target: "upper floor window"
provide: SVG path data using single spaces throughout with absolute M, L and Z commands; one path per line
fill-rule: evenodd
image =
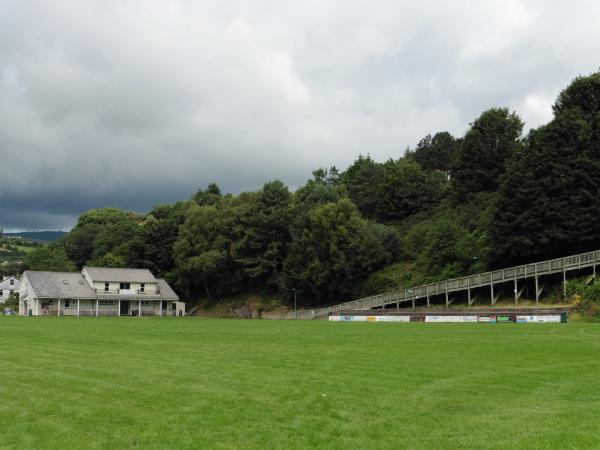
M 104 291 L 107 292 L 109 291 L 109 284 L 110 283 L 106 282 L 104 284 Z
M 13 286 L 14 286 L 14 279 L 11 279 L 10 281 L 10 285 Z
M 130 288 L 130 283 L 120 283 L 120 289 L 123 290 L 129 290 Z
M 145 283 L 141 283 L 140 286 L 140 293 L 144 293 L 145 291 Z

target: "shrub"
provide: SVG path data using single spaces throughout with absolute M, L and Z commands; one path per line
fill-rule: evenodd
M 589 317 L 596 317 L 600 318 L 600 281 L 594 279 L 591 283 L 587 284 L 585 279 L 578 279 L 567 282 L 567 297 L 572 299 L 580 312 Z

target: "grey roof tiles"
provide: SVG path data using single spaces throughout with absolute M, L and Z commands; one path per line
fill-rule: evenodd
M 35 294 L 39 298 L 95 298 L 96 294 L 85 279 L 80 273 L 58 272 L 26 271 L 24 274 L 31 285 Z
M 158 282 L 151 272 L 147 269 L 112 268 L 90 267 L 84 267 L 84 269 L 88 274 L 92 280 L 100 282 L 129 282 L 152 283 Z

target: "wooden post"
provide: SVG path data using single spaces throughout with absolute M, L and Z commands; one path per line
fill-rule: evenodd
M 518 289 L 517 276 L 516 267 L 514 270 L 514 293 L 515 305 L 518 305 Z
M 566 301 L 567 293 L 567 289 L 566 272 L 565 261 L 564 257 L 562 261 L 563 267 L 563 296 Z
M 467 284 L 468 302 L 468 306 L 471 306 L 471 298 L 470 281 L 470 276 L 468 276 L 467 279 Z
M 96 309 L 95 313 L 96 317 L 98 316 L 99 312 L 99 301 L 100 300 L 96 299 Z
M 57 317 L 58 316 L 60 316 L 60 306 L 61 302 L 59 298 L 58 301 Z
M 162 302 L 164 301 L 160 300 L 159 303 L 159 316 L 163 317 L 162 316 Z
M 120 318 L 121 312 L 121 301 L 119 298 L 118 303 L 118 315 Z
M 491 294 L 491 306 L 494 306 L 494 296 L 493 279 L 491 274 L 490 288 Z
M 141 315 L 141 308 L 142 304 L 141 306 L 142 301 L 140 299 L 139 301 L 139 306 L 138 313 L 138 317 L 141 317 L 142 313 Z
M 431 308 L 430 307 L 430 303 L 429 290 L 428 286 L 430 285 L 426 285 L 426 289 L 427 303 L 427 309 Z
M 535 285 L 536 301 L 536 305 L 540 304 L 539 303 L 539 292 L 538 281 L 538 277 L 536 273 L 535 280 Z
M 78 297 L 77 302 L 77 315 L 79 318 L 80 314 L 80 300 Z
M 445 286 L 445 294 L 446 308 L 450 307 L 449 306 L 448 289 L 448 282 L 446 279 Z

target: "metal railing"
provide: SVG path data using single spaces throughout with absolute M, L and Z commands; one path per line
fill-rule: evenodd
M 592 267 L 595 275 L 597 265 L 600 260 L 600 250 L 591 252 L 503 269 L 455 278 L 405 289 L 393 291 L 346 302 L 316 311 L 319 317 L 330 313 L 353 309 L 369 309 L 384 306 L 389 304 L 406 302 L 438 295 L 468 290 L 485 286 L 492 286 L 497 284 L 558 273 L 565 273 L 569 271 Z

